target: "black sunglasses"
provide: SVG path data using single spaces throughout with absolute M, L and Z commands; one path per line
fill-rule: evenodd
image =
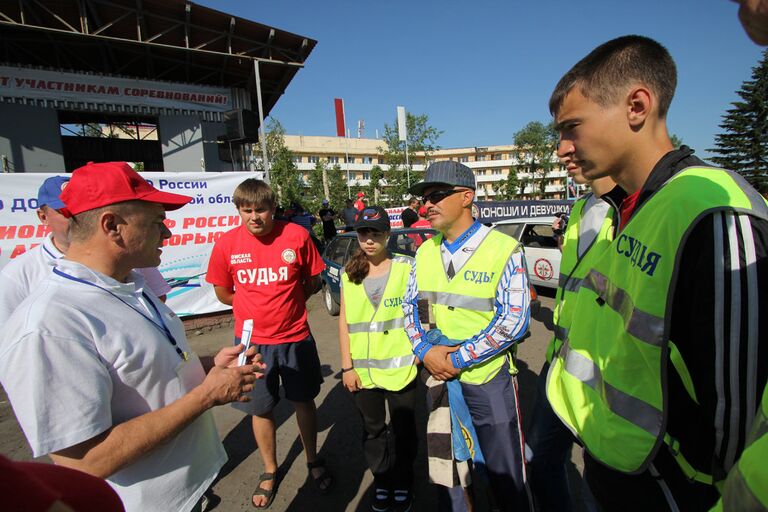
M 446 190 L 442 190 L 434 191 L 429 194 L 421 196 L 423 203 L 431 202 L 432 204 L 436 204 L 448 197 L 456 193 L 465 191 L 467 189 L 448 189 Z

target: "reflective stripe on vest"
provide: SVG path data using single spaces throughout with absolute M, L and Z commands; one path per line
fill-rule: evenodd
M 358 285 L 352 283 L 346 273 L 342 274 L 345 314 L 350 341 L 350 351 L 353 365 L 364 389 L 379 388 L 395 391 L 400 390 L 416 378 L 416 369 L 411 344 L 404 329 L 405 322 L 402 307 L 402 300 L 412 267 L 412 258 L 397 257 L 392 260 L 389 274 L 379 306 L 375 310 L 368 297 L 362 283 Z
M 419 291 L 419 298 L 427 300 L 433 304 L 437 304 L 446 306 L 450 308 L 460 308 L 484 312 L 493 310 L 495 298 L 488 298 L 474 297 L 456 294 L 456 293 Z
M 566 343 L 558 356 L 564 360 L 564 370 L 602 396 L 603 400 L 607 403 L 612 411 L 633 424 L 638 426 L 653 436 L 657 436 L 661 428 L 662 414 L 660 410 L 616 388 L 604 381 L 599 368 L 588 358 L 571 349 Z
M 607 277 L 594 269 L 589 272 L 583 283 L 584 287 L 593 291 L 607 305 L 622 317 L 626 331 L 638 339 L 652 345 L 660 347 L 664 342 L 664 319 L 642 311 L 635 307 L 628 292 L 610 283 Z
M 625 228 L 594 260 L 578 292 L 565 344 L 551 365 L 547 379 L 547 395 L 554 411 L 579 438 L 592 457 L 612 468 L 627 473 L 638 473 L 648 468 L 652 457 L 667 436 L 663 429 L 667 415 L 665 400 L 670 349 L 669 345 L 671 284 L 675 282 L 678 270 L 676 266 L 682 241 L 702 217 L 718 211 L 729 211 L 768 219 L 768 206 L 741 177 L 727 171 L 708 168 L 690 168 L 678 173 L 637 209 Z M 678 452 L 676 459 L 688 477 L 704 482 L 710 478 L 689 465 L 685 467 L 683 454 Z M 684 450 L 697 449 L 681 439 L 679 445 Z M 664 212 L 663 223 L 659 219 L 658 212 Z M 670 442 L 673 452 L 678 443 Z
M 719 510 L 723 510 L 727 512 L 736 511 L 768 511 L 768 455 L 768 385 L 763 393 L 762 401 L 755 418 L 743 452 L 740 458 L 729 473 L 723 486 L 722 499 Z
M 370 322 L 348 323 L 348 331 L 351 335 L 353 333 L 376 332 L 385 332 L 393 329 L 402 328 L 405 326 L 404 318 L 395 318 L 386 321 L 376 322 Z
M 360 369 L 397 369 L 412 366 L 414 362 L 414 355 L 409 355 L 407 356 L 403 356 L 380 360 L 368 359 L 353 359 L 353 367 Z
M 515 239 L 492 229 L 452 280 L 448 281 L 442 261 L 440 246 L 443 237 L 439 235 L 423 243 L 416 254 L 416 273 L 419 298 L 428 301 L 438 328 L 449 338 L 459 340 L 470 339 L 488 326 L 495 315 L 496 290 L 509 258 L 519 245 Z M 462 371 L 459 377 L 460 382 L 470 384 L 481 384 L 493 378 L 503 366 L 506 353 L 501 353 L 489 359 Z
M 546 360 L 551 363 L 554 353 L 558 351 L 567 337 L 567 333 L 571 322 L 577 293 L 592 262 L 610 243 L 613 235 L 613 208 L 608 208 L 605 216 L 602 220 L 596 235 L 581 257 L 577 256 L 582 228 L 583 210 L 592 195 L 591 193 L 575 202 L 571 211 L 570 218 L 564 235 L 558 284 L 557 300 L 553 313 L 554 335 L 547 348 L 546 355 Z

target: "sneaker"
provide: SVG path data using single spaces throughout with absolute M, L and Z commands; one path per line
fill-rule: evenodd
M 393 500 L 393 505 L 391 509 L 394 512 L 408 512 L 411 510 L 413 497 L 410 490 L 402 490 L 398 489 L 394 491 Z
M 390 490 L 383 488 L 374 488 L 373 495 L 371 501 L 371 510 L 374 512 L 386 512 L 390 510 Z

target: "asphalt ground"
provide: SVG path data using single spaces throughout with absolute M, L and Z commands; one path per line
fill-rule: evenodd
M 277 442 L 281 481 L 275 500 L 270 510 L 299 512 L 342 511 L 370 511 L 368 500 L 373 480 L 366 467 L 361 448 L 361 422 L 350 396 L 341 383 L 338 337 L 338 318 L 327 315 L 319 294 L 308 300 L 309 322 L 317 344 L 325 381 L 316 402 L 318 413 L 318 446 L 336 480 L 332 493 L 321 496 L 307 478 L 307 469 L 292 406 L 283 399 L 276 408 Z M 228 406 L 214 408 L 214 417 L 229 458 L 213 487 L 214 496 L 208 509 L 220 512 L 251 510 L 250 497 L 263 467 L 252 432 L 250 418 Z M 544 361 L 546 346 L 551 336 L 554 299 L 545 289 L 540 297 L 541 310 L 530 323 L 531 336 L 520 345 L 518 352 L 518 385 L 525 432 L 528 428 L 535 399 L 536 379 Z M 32 460 L 31 452 L 19 427 L 4 391 L 0 389 L 0 453 L 15 460 Z M 419 450 L 415 472 L 416 473 L 414 511 L 433 511 L 437 509 L 436 498 L 427 478 L 425 437 L 426 413 L 422 410 L 418 418 L 420 423 Z M 232 341 L 231 328 L 220 328 L 203 334 L 190 336 L 191 345 L 199 355 L 212 354 Z M 582 477 L 583 466 L 581 449 L 575 446 L 568 469 L 570 482 L 577 510 L 588 510 Z M 39 461 L 51 462 L 46 456 Z

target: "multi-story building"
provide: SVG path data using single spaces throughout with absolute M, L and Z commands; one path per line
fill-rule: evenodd
M 323 160 L 331 166 L 338 164 L 342 170 L 347 172 L 350 185 L 368 186 L 370 178 L 370 171 L 375 164 L 385 170 L 389 167 L 383 162 L 383 153 L 386 149 L 386 143 L 379 139 L 285 135 L 285 144 L 293 154 L 295 163 L 306 179 L 315 168 L 318 161 Z M 515 146 L 511 145 L 456 148 L 436 150 L 429 155 L 429 161 L 454 160 L 465 164 L 474 171 L 477 181 L 477 196 L 479 200 L 490 200 L 496 196 L 502 183 L 518 164 Z M 566 197 L 566 173 L 563 167 L 558 165 L 557 169 L 548 173 L 543 179 L 546 180 L 544 195 L 540 191 L 540 181 L 543 177 L 538 173 L 532 177 L 530 173 L 518 172 L 518 179 L 525 183 L 524 196 L 529 198 L 562 199 Z M 422 173 L 425 168 L 424 155 L 417 155 L 411 163 L 411 172 Z

